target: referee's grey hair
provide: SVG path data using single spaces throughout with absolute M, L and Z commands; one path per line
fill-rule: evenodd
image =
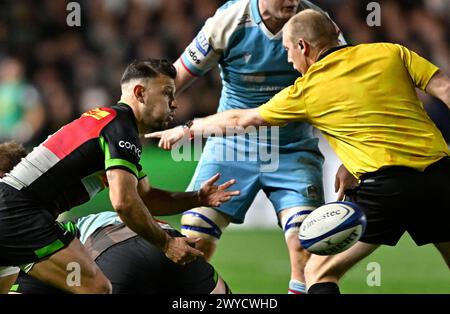
M 317 49 L 321 49 L 331 45 L 334 45 L 338 43 L 338 30 L 335 24 L 331 20 L 330 18 L 320 12 L 311 9 L 307 9 L 298 13 L 287 22 L 284 28 L 284 33 L 292 43 L 297 44 L 299 39 L 302 38 Z

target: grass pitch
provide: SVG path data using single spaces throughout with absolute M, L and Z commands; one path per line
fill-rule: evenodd
M 408 235 L 405 235 L 396 247 L 381 247 L 371 255 L 362 261 L 343 278 L 340 287 L 342 293 L 401 293 L 450 293 L 450 272 L 436 249 L 431 245 L 417 247 Z M 224 232 L 217 251 L 212 263 L 229 284 L 234 293 L 286 293 L 289 279 L 289 265 L 287 252 L 282 234 L 279 230 L 267 231 L 236 231 Z M 367 270 L 368 265 L 373 262 L 378 263 L 380 272 L 380 286 L 369 286 L 366 278 L 372 279 L 373 269 Z M 372 284 L 377 282 L 369 280 Z

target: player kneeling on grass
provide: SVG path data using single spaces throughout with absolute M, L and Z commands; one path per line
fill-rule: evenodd
M 185 294 L 220 294 L 231 293 L 225 281 L 220 277 L 212 266 L 202 258 L 196 260 L 184 266 L 178 265 L 167 259 L 161 250 L 136 234 L 123 223 L 115 212 L 103 212 L 78 219 L 74 222 L 61 223 L 63 227 L 77 237 L 87 250 L 100 269 L 111 282 L 113 294 L 168 294 L 172 293 Z M 11 289 L 11 293 L 32 294 L 52 294 L 64 292 L 43 283 L 21 271 L 17 280 Z M 183 235 L 164 222 L 157 221 L 161 228 L 172 237 L 182 237 Z M 72 284 L 77 285 L 76 267 L 72 267 L 73 271 L 69 277 Z
M 174 98 L 176 71 L 172 64 L 164 60 L 133 61 L 126 69 L 121 79 L 122 97 L 120 102 L 110 107 L 93 109 L 62 128 L 37 147 L 0 180 L 0 273 L 12 274 L 17 270 L 9 266 L 18 266 L 32 276 L 65 291 L 75 293 L 111 293 L 111 285 L 79 240 L 62 228 L 55 220 L 59 214 L 88 201 L 97 193 L 108 186 L 112 205 L 124 223 L 132 230 L 163 251 L 166 256 L 174 262 L 183 265 L 204 254 L 191 246 L 198 240 L 181 237 L 171 237 L 155 221 L 151 215 L 172 215 L 198 206 L 218 206 L 239 192 L 225 190 L 234 183 L 233 179 L 219 186 L 214 185 L 220 175 L 210 178 L 199 191 L 178 193 L 151 188 L 140 164 L 142 149 L 139 134 L 164 129 L 173 116 L 176 105 Z M 77 262 L 81 270 L 81 285 L 68 286 L 67 281 L 67 264 Z M 4 286 L 10 276 L 0 279 Z
M 304 75 L 259 108 L 244 110 L 229 110 L 206 118 L 195 120 L 189 130 L 180 127 L 152 134 L 148 137 L 161 138 L 159 146 L 168 148 L 190 133 L 196 135 L 219 128 L 224 131 L 228 128 L 240 129 L 253 125 L 281 125 L 293 121 L 306 121 L 321 130 L 345 166 L 360 182 L 359 186 L 347 192 L 347 197 L 361 208 L 367 217 L 367 228 L 360 241 L 348 250 L 332 256 L 312 256 L 306 266 L 306 279 L 309 293 L 339 293 L 338 281 L 351 267 L 382 245 L 395 245 L 406 230 L 419 246 L 433 242 L 450 268 L 450 153 L 443 136 L 427 115 L 415 91 L 416 87 L 440 99 L 450 107 L 450 79 L 431 63 L 401 45 L 385 43 L 364 44 L 355 46 L 339 46 L 334 25 L 322 14 L 308 9 L 296 15 L 286 24 L 283 34 L 283 43 L 288 52 L 288 60 Z M 440 217 L 431 223 L 423 223 L 424 214 L 428 217 Z

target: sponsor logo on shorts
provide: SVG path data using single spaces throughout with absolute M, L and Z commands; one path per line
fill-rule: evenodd
M 208 40 L 205 35 L 203 31 L 201 31 L 197 36 L 195 40 L 196 46 L 199 51 L 205 56 L 210 52 L 211 48 L 209 44 Z
M 124 148 L 131 151 L 140 158 L 141 156 L 141 149 L 134 144 L 131 143 L 127 141 L 122 140 L 120 141 L 119 142 L 119 147 Z

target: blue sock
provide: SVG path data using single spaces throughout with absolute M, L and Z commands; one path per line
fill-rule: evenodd
M 299 281 L 295 280 L 290 280 L 289 285 L 288 294 L 306 294 L 306 285 L 303 283 Z

